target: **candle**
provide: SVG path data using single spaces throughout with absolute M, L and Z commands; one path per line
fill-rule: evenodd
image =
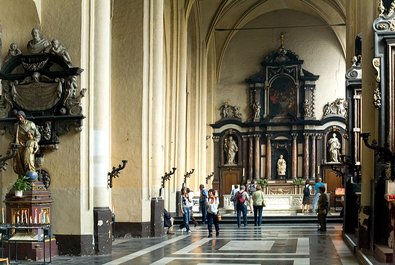
M 245 168 L 243 168 L 243 176 L 245 176 Z
M 5 213 L 4 208 L 1 208 L 2 212 L 2 222 L 4 225 L 5 221 Z

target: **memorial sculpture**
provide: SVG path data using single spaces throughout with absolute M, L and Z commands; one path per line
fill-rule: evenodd
M 340 142 L 335 133 L 333 133 L 331 138 L 328 141 L 328 148 L 330 157 L 329 158 L 329 162 L 339 162 L 339 158 L 341 146 Z

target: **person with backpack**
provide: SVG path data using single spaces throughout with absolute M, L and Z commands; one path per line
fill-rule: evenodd
M 310 196 L 312 188 L 311 187 L 309 179 L 306 179 L 305 184 L 303 190 L 302 208 L 302 213 L 306 213 L 305 214 L 309 213 L 310 207 Z
M 237 207 L 236 196 L 239 190 L 239 186 L 238 185 L 234 185 L 234 187 L 231 192 L 231 196 L 230 199 L 234 206 L 234 212 L 235 214 L 237 210 L 236 205 Z
M 237 206 L 237 223 L 239 228 L 241 224 L 241 213 L 243 213 L 243 222 L 244 226 L 247 226 L 247 205 L 249 205 L 249 196 L 247 192 L 245 190 L 245 186 L 243 185 L 241 185 L 240 190 L 237 194 L 236 198 Z

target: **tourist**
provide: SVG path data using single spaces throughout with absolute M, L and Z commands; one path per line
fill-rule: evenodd
M 321 193 L 319 191 L 319 187 L 324 186 L 326 185 L 323 183 L 321 178 L 319 177 L 316 182 L 314 188 L 315 194 L 313 199 L 312 210 L 313 213 L 316 213 L 317 209 L 318 201 Z
M 237 224 L 239 228 L 241 224 L 241 214 L 243 214 L 243 222 L 244 226 L 247 226 L 247 206 L 249 203 L 249 198 L 248 194 L 245 190 L 245 186 L 243 184 L 240 188 L 240 190 L 237 194 L 236 200 L 237 202 Z
M 207 209 L 206 202 L 208 197 L 208 193 L 203 184 L 201 184 L 199 188 L 200 189 L 199 206 L 201 211 L 202 217 L 202 224 L 206 224 L 207 222 Z
M 207 209 L 207 216 L 208 230 L 209 234 L 208 237 L 212 237 L 212 225 L 214 224 L 216 232 L 216 236 L 220 235 L 219 234 L 218 213 L 219 213 L 218 208 L 219 203 L 219 199 L 216 195 L 216 191 L 212 189 L 211 188 L 208 192 L 208 200 L 206 201 Z
M 261 186 L 259 185 L 256 186 L 256 190 L 253 194 L 252 197 L 253 201 L 254 217 L 254 225 L 257 226 L 261 226 L 262 222 L 262 212 L 264 204 L 264 194 L 261 189 Z
M 310 196 L 312 188 L 311 187 L 309 179 L 306 179 L 305 184 L 303 190 L 302 208 L 302 213 L 306 213 L 305 214 L 309 213 L 310 204 Z
M 326 231 L 326 217 L 328 213 L 328 199 L 325 193 L 325 186 L 320 186 L 319 191 L 321 194 L 319 198 L 318 205 L 318 215 L 317 215 L 320 228 L 317 230 L 320 231 Z

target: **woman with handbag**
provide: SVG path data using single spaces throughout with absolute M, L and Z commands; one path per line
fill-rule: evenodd
M 254 225 L 257 226 L 261 226 L 262 222 L 262 211 L 264 206 L 265 208 L 264 198 L 264 194 L 261 189 L 261 186 L 259 185 L 256 186 L 256 191 L 252 194 L 253 200 L 254 220 Z
M 218 197 L 215 196 L 215 190 L 211 189 L 208 192 L 208 199 L 206 202 L 207 208 L 207 212 L 208 230 L 209 234 L 208 237 L 212 237 L 212 224 L 214 223 L 215 228 L 217 237 L 219 235 L 219 231 L 218 216 L 219 212 L 218 209 L 219 201 Z

